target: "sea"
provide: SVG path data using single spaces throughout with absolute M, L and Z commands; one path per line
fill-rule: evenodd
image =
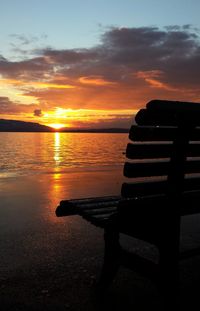
M 99 170 L 103 169 L 106 170 L 118 168 L 123 165 L 125 158 L 125 152 L 128 139 L 128 133 L 58 133 L 36 133 L 2 132 L 0 135 L 0 178 L 5 178 L 29 175 L 42 174 L 48 173 L 49 174 L 60 173 L 60 174 L 78 170 L 81 171 Z

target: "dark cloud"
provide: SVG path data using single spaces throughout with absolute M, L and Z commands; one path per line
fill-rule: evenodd
M 200 77 L 200 44 L 198 34 L 193 31 L 189 25 L 182 26 L 184 27 L 172 26 L 161 30 L 156 27 L 126 28 L 113 28 L 103 34 L 101 44 L 94 48 L 82 50 L 64 50 L 60 51 L 54 50 L 44 50 L 43 55 L 50 58 L 54 64 L 58 63 L 62 72 L 68 77 L 100 75 L 109 80 L 127 84 L 128 83 L 133 84 L 133 77 L 131 74 L 140 71 L 150 71 L 155 70 L 163 72 L 162 78 L 162 82 L 181 87 L 199 85 Z
M 0 58 L 0 73 L 3 77 L 10 78 L 14 78 L 26 80 L 30 81 L 30 78 L 32 81 L 36 79 L 38 80 L 41 79 L 48 74 L 52 73 L 52 66 L 50 66 L 44 57 L 34 57 L 36 58 L 21 61 L 17 61 L 13 62 L 8 60 L 4 58 Z
M 0 62 L 6 62 L 7 61 L 6 58 L 1 55 L 0 56 Z
M 200 55 L 199 50 L 200 46 L 197 34 L 176 26 L 176 29 L 162 30 L 154 27 L 134 28 L 130 29 L 126 28 L 118 29 L 115 28 L 111 30 L 103 35 L 103 43 L 105 47 L 104 64 L 107 65 L 106 68 L 113 66 L 124 69 L 120 76 L 124 73 L 126 75 L 130 72 L 159 70 L 159 71 L 163 72 L 162 82 L 173 84 L 173 81 L 180 85 L 182 84 L 182 73 L 185 72 L 185 78 L 187 75 L 187 79 L 186 83 L 191 84 L 199 84 L 200 72 Z M 194 64 L 196 64 L 196 69 L 194 68 Z M 195 79 L 193 74 L 195 70 Z M 197 72 L 199 73 L 197 78 Z
M 33 113 L 34 113 L 34 116 L 39 117 L 41 117 L 43 115 L 41 109 L 35 109 Z
M 152 98 L 177 98 L 187 100 L 196 100 L 200 98 L 200 42 L 198 32 L 189 25 L 181 27 L 176 26 L 168 26 L 162 29 L 155 27 L 125 28 L 111 28 L 102 35 L 100 45 L 85 49 L 72 49 L 58 50 L 50 48 L 41 50 L 37 50 L 38 56 L 23 61 L 15 62 L 8 61 L 2 57 L 0 59 L 0 74 L 4 77 L 17 78 L 27 81 L 31 80 L 42 81 L 48 80 L 53 83 L 62 84 L 67 82 L 72 84 L 77 87 L 73 89 L 30 90 L 26 93 L 35 96 L 42 102 L 49 101 L 53 101 L 67 107 L 68 102 L 71 108 L 89 107 L 108 108 L 130 108 L 132 103 L 140 103 Z M 96 82 L 94 77 L 98 78 L 98 83 Z M 97 98 L 99 101 L 97 105 Z
M 108 72 L 111 70 L 110 75 L 114 80 L 118 80 L 124 74 L 130 71 L 143 70 L 161 70 L 170 74 L 168 65 L 176 63 L 179 66 L 190 63 L 192 64 L 200 58 L 199 51 L 200 46 L 198 34 L 194 32 L 187 25 L 182 27 L 176 26 L 170 26 L 162 30 L 156 27 L 126 28 L 113 28 L 106 32 L 102 36 L 102 41 L 100 45 L 93 48 L 87 49 L 55 50 L 50 48 L 38 51 L 39 57 L 19 62 L 10 62 L 2 59 L 0 65 L 0 72 L 11 75 L 23 71 L 34 71 L 45 72 L 57 66 L 59 70 L 64 70 L 70 74 L 78 75 L 82 74 L 95 75 L 104 74 L 109 76 Z M 116 76 L 116 71 L 118 71 L 119 76 Z M 23 35 L 18 37 L 23 39 Z M 192 66 L 191 71 L 194 69 Z
M 26 112 L 31 112 L 37 106 L 34 104 L 22 104 L 16 103 L 12 101 L 7 97 L 0 97 L 0 114 L 18 114 Z
M 0 97 L 0 113 L 14 113 L 18 112 L 18 110 L 16 104 L 15 104 L 11 101 L 10 101 L 8 97 Z
M 72 50 L 74 49 L 68 50 L 56 50 L 48 48 L 49 49 L 42 50 L 38 50 L 37 53 L 42 53 L 45 57 L 49 57 L 48 58 L 51 63 L 64 65 L 69 64 L 74 64 L 86 61 L 89 61 L 96 60 L 97 55 L 96 51 L 94 51 L 91 49 L 78 49 Z

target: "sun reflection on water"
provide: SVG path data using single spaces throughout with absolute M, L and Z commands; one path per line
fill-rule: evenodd
M 53 176 L 53 186 L 52 184 L 53 189 L 52 189 L 54 197 L 56 197 L 56 198 L 60 196 L 62 187 L 61 180 L 61 174 L 59 173 L 54 173 Z
M 54 158 L 56 166 L 60 166 L 59 165 L 61 161 L 60 158 L 60 134 L 61 133 L 58 132 L 54 133 Z

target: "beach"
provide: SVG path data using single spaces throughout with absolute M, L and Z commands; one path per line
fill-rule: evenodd
M 95 282 L 101 269 L 104 247 L 103 230 L 95 227 L 77 216 L 57 218 L 54 211 L 60 200 L 69 198 L 115 194 L 119 194 L 123 179 L 121 169 L 107 171 L 103 170 L 88 172 L 78 171 L 67 174 L 41 174 L 22 177 L 11 177 L 1 181 L 0 200 L 1 204 L 0 213 L 1 248 L 0 281 L 1 292 L 0 296 L 1 310 L 100 310 L 104 310 L 106 305 L 109 309 L 145 310 L 151 306 L 155 310 L 162 310 L 163 305 L 158 294 L 156 287 L 149 280 L 142 278 L 135 272 L 121 268 L 118 273 L 105 298 L 97 303 L 92 297 Z M 182 309 L 187 307 L 191 309 L 193 303 L 199 303 L 198 294 L 200 273 L 199 264 L 199 256 L 195 259 L 189 260 L 181 266 L 181 289 L 180 293 Z M 192 236 L 187 237 L 189 245 L 193 239 L 197 242 L 198 232 Z M 185 227 L 188 231 L 197 219 L 186 222 Z M 122 237 L 122 242 L 127 243 L 127 237 Z

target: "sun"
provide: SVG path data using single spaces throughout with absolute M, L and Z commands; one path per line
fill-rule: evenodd
M 48 125 L 53 128 L 58 130 L 64 127 L 65 127 L 65 125 L 60 123 L 53 123 Z

